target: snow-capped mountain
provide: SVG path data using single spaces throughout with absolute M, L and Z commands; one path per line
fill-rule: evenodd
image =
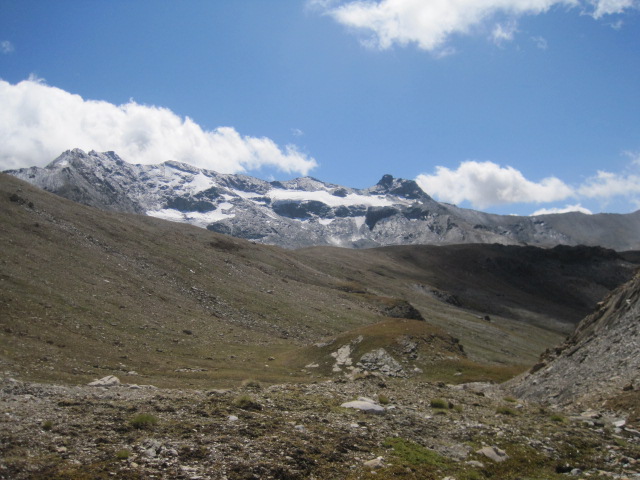
M 439 203 L 427 195 L 414 181 L 398 179 L 386 174 L 375 186 L 365 189 L 355 189 L 327 183 L 308 177 L 280 182 L 269 182 L 245 175 L 223 174 L 172 161 L 154 165 L 129 164 L 112 152 L 86 152 L 76 149 L 67 151 L 44 168 L 34 167 L 6 172 L 44 189 L 81 203 L 109 210 L 136 213 L 192 224 L 225 234 L 289 248 L 319 245 L 350 247 L 367 247 L 404 244 L 492 243 L 545 245 L 568 244 L 599 245 L 620 250 L 640 249 L 640 211 L 626 215 L 603 214 L 590 216 L 578 213 L 525 217 L 493 215 Z

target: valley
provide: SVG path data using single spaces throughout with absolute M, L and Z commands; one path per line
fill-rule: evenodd
M 182 478 L 186 479 L 331 478 L 565 478 L 569 472 L 586 472 L 590 478 L 636 478 L 640 438 L 632 411 L 614 391 L 617 404 L 587 412 L 588 405 L 545 405 L 545 400 L 520 401 L 503 382 L 533 367 L 541 352 L 559 345 L 606 295 L 632 279 L 638 267 L 638 254 L 597 247 L 559 246 L 552 248 L 497 244 L 392 246 L 370 249 L 350 249 L 322 246 L 291 250 L 228 236 L 202 228 L 131 213 L 111 212 L 82 205 L 32 186 L 12 176 L 0 174 L 0 237 L 3 247 L 0 263 L 0 365 L 3 371 L 0 400 L 3 409 L 0 478 Z M 361 397 L 384 409 L 379 416 L 342 406 Z M 102 386 L 87 385 L 97 379 L 114 377 Z M 636 394 L 634 383 L 626 395 Z

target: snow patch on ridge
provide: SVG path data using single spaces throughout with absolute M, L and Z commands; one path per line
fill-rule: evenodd
M 223 210 L 227 210 L 233 207 L 233 205 L 226 203 L 222 203 L 216 210 L 204 213 L 196 212 L 183 212 L 173 209 L 150 210 L 146 212 L 146 215 L 165 220 L 176 222 L 189 223 L 204 228 L 213 223 L 227 219 L 234 218 L 235 214 L 231 213 L 227 213 Z
M 390 206 L 398 202 L 398 197 L 393 200 L 379 196 L 368 196 L 351 193 L 343 197 L 336 196 L 326 191 L 302 191 L 278 189 L 273 189 L 266 194 L 274 201 L 281 200 L 306 201 L 319 201 L 331 207 L 364 205 L 367 206 Z

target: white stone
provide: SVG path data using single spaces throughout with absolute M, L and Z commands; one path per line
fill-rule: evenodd
M 364 462 L 363 465 L 368 468 L 373 469 L 378 469 L 384 467 L 384 462 L 383 457 L 380 456 L 376 458 L 371 460 L 369 460 Z
M 108 387 L 119 385 L 120 385 L 120 380 L 116 377 L 112 375 L 110 375 L 93 381 L 88 384 L 89 386 Z
M 347 402 L 342 404 L 341 407 L 345 408 L 349 408 L 358 409 L 366 412 L 373 413 L 383 413 L 385 410 L 385 408 L 370 401 L 357 400 L 355 401 Z
M 490 447 L 485 447 L 481 449 L 476 451 L 476 453 L 481 454 L 492 460 L 496 462 L 502 462 L 508 459 L 509 457 L 506 452 L 494 446 Z

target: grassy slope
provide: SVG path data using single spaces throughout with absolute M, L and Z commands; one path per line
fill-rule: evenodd
M 547 328 L 550 315 L 560 309 L 566 316 L 579 316 L 584 305 L 572 298 L 564 305 L 552 305 L 545 296 L 515 294 L 518 288 L 495 300 L 504 305 L 490 323 L 477 318 L 485 313 L 483 306 L 468 299 L 483 295 L 489 277 L 477 277 L 463 297 L 463 309 L 443 302 L 429 294 L 431 286 L 452 291 L 451 279 L 466 272 L 465 263 L 434 268 L 407 254 L 411 249 L 350 250 L 314 249 L 292 252 L 235 239 L 190 226 L 139 216 L 107 213 L 64 200 L 5 175 L 0 175 L 0 332 L 0 359 L 3 369 L 35 380 L 79 382 L 114 373 L 126 382 L 155 384 L 160 386 L 225 384 L 252 377 L 265 381 L 299 380 L 310 375 L 298 369 L 318 353 L 306 345 L 385 321 L 382 305 L 397 298 L 409 300 L 431 324 L 461 339 L 472 360 L 509 366 L 532 363 L 541 350 L 558 342 L 564 332 Z

